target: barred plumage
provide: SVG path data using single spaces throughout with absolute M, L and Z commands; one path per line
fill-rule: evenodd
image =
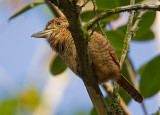
M 91 41 L 88 44 L 89 53 L 92 60 L 93 69 L 97 79 L 100 84 L 110 80 L 116 81 L 134 100 L 140 103 L 144 100 L 142 96 L 126 79 L 121 73 L 119 62 L 119 61 L 112 47 L 109 42 L 105 37 L 100 34 L 94 31 L 91 37 Z M 72 36 L 70 32 L 67 28 L 69 25 L 67 20 L 65 17 L 61 17 L 50 21 L 47 25 L 45 30 L 34 34 L 32 36 L 34 37 L 47 38 L 48 41 L 51 47 L 58 53 L 68 66 L 74 73 L 80 77 L 81 70 L 78 68 L 79 66 L 77 58 L 77 54 L 76 50 Z

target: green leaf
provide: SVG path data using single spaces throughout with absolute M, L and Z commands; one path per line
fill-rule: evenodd
M 108 39 L 114 48 L 122 48 L 123 44 L 123 41 L 125 36 L 126 26 L 123 26 L 121 27 L 114 31 L 115 30 L 111 31 L 106 31 L 106 36 L 107 34 Z
M 140 84 L 140 90 L 143 96 L 146 98 L 150 97 L 156 94 L 160 89 L 160 82 L 159 84 L 160 78 L 160 55 L 159 55 L 144 66 L 142 66 L 143 70 L 142 68 L 140 72 L 141 77 Z
M 139 3 L 145 0 L 135 0 L 135 3 Z
M 111 8 L 109 9 L 114 8 L 121 6 L 129 5 L 130 3 L 130 1 L 128 0 L 96 0 L 97 7 L 100 8 Z M 134 3 L 138 3 L 144 0 L 136 0 L 137 1 Z
M 6 100 L 8 99 L 4 100 L 5 101 L 1 102 L 0 107 L 0 114 L 3 115 L 14 115 L 15 113 L 16 107 L 18 103 L 17 104 L 17 100 L 12 99 Z
M 133 37 L 133 40 L 143 41 L 144 40 L 149 40 L 154 38 L 154 34 L 153 33 L 150 29 L 150 28 L 154 21 L 156 16 L 156 12 L 148 12 L 141 18 L 143 19 L 139 22 L 138 27 L 139 28 L 138 31 L 136 31 L 135 35 L 137 36 Z M 134 21 L 134 23 L 136 19 L 135 17 Z
M 121 6 L 130 5 L 130 1 L 128 0 L 118 0 L 120 5 Z M 143 1 L 144 0 L 136 0 L 135 3 L 139 3 Z
M 38 1 L 33 3 L 32 3 L 26 6 L 20 10 L 8 19 L 10 20 L 18 16 L 32 8 L 38 5 L 43 4 L 45 3 L 42 1 Z
M 60 58 L 62 57 L 56 56 L 54 60 L 52 61 L 50 70 L 53 75 L 57 75 L 65 71 L 67 67 L 67 66 L 63 60 Z
M 140 69 L 136 72 L 138 76 L 139 75 L 142 74 L 147 65 L 147 63 L 145 64 L 144 65 L 140 67 Z
M 111 8 L 109 9 L 114 8 L 118 6 L 119 6 L 119 1 L 117 0 L 96 0 L 97 7 L 100 8 Z
M 116 53 L 118 58 L 120 59 L 121 55 L 121 50 L 122 52 L 124 38 L 126 29 L 126 26 L 123 26 L 119 28 L 115 31 L 114 30 L 112 31 L 106 31 L 106 35 L 107 35 L 109 41 L 114 49 Z
M 138 31 L 136 32 L 136 36 L 132 39 L 138 41 L 150 40 L 154 38 L 154 36 L 153 32 L 149 29 L 143 29 L 145 30 Z
M 87 22 L 93 18 L 94 16 L 95 18 L 95 15 L 93 11 L 94 10 L 88 10 L 83 12 L 80 14 L 80 15 L 83 22 Z M 120 16 L 118 14 L 114 14 L 116 15 L 113 15 L 102 20 L 101 22 L 104 23 L 105 22 L 106 23 L 114 19 L 116 19 Z M 107 10 L 108 9 L 102 8 L 104 9 L 98 9 L 96 10 L 97 14 L 98 14 Z
M 127 92 L 126 94 L 126 92 L 123 88 L 119 87 L 119 94 L 126 104 L 128 104 L 130 102 L 131 98 L 128 94 Z

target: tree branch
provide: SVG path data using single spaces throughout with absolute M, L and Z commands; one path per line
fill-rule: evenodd
M 85 5 L 91 0 L 86 0 L 88 1 L 84 1 L 84 2 L 80 7 L 81 10 L 84 6 L 85 8 Z
M 130 41 L 132 37 L 132 33 L 130 28 L 132 28 L 132 22 L 134 14 L 134 11 L 131 11 L 129 15 L 129 20 L 128 21 L 126 35 L 124 40 L 123 51 L 122 49 L 122 54 L 120 62 L 120 68 L 122 68 L 123 63 L 126 56 L 128 52 Z M 114 98 L 115 96 L 114 101 L 117 101 L 117 103 L 119 99 L 118 96 L 119 86 L 115 81 L 114 84 L 113 96 Z M 133 5 L 134 4 L 134 0 L 130 0 L 130 5 Z M 119 106 L 118 103 L 117 106 Z
M 96 110 L 99 115 L 105 115 L 108 113 L 108 109 L 106 104 L 102 93 L 101 92 L 94 74 L 92 68 L 91 64 L 91 60 L 89 59 L 88 48 L 88 42 L 89 36 L 87 30 L 83 29 L 82 28 L 81 22 L 80 19 L 80 13 L 81 9 L 76 4 L 72 3 L 72 0 L 49 0 L 58 7 L 64 14 L 68 20 L 69 24 L 69 28 L 68 28 L 70 31 L 74 40 L 75 45 L 76 47 L 78 58 L 80 68 L 82 71 L 81 76 L 84 83 L 86 87 L 91 99 L 94 106 Z
M 112 100 L 113 92 L 113 88 L 111 84 L 110 86 L 110 84 L 106 82 L 103 86 L 104 89 L 107 93 L 110 100 Z M 120 100 L 120 107 L 123 109 L 124 115 L 130 115 L 130 112 L 129 112 L 126 104 L 120 96 L 119 94 L 118 96 Z
M 51 2 L 50 0 L 44 0 L 45 2 L 48 6 L 53 14 L 54 15 L 57 17 L 61 17 L 64 16 L 62 12 L 52 3 Z
M 142 17 L 147 11 L 140 11 L 134 24 L 132 27 L 132 32 L 135 33 L 137 31 L 138 27 L 137 27 L 139 23 L 140 22 Z
M 131 32 L 132 28 L 132 23 L 134 15 L 134 11 L 132 11 L 134 10 L 130 11 L 129 16 L 127 27 L 126 34 L 124 39 L 124 43 L 123 47 L 122 54 L 120 61 L 120 65 L 122 68 L 123 63 L 128 52 L 130 43 L 132 36 L 132 30 Z M 134 5 L 134 0 L 130 0 L 130 5 Z
M 160 5 L 143 4 L 137 4 L 133 5 L 130 5 L 126 6 L 118 7 L 114 9 L 106 10 L 106 11 L 101 13 L 96 17 L 92 19 L 87 23 L 83 26 L 86 28 L 87 28 L 87 30 L 91 29 L 95 23 L 96 24 L 99 20 L 101 20 L 112 15 L 123 12 L 135 10 L 135 11 L 142 10 L 149 10 L 156 11 L 160 11 Z
M 100 21 L 98 21 L 97 24 L 102 34 L 106 39 L 107 37 L 102 28 L 101 25 Z M 92 0 L 93 6 L 93 10 L 96 18 L 97 15 L 96 10 L 96 1 L 94 0 Z
M 134 11 L 133 10 L 129 13 L 129 17 L 127 27 L 126 35 L 124 41 L 124 45 L 121 58 L 120 62 L 121 68 L 128 52 L 131 39 L 132 39 L 133 33 L 132 33 L 135 29 L 137 26 L 140 20 L 141 19 L 137 19 L 133 27 L 132 28 L 132 23 L 134 15 Z M 135 78 L 134 80 L 135 76 L 131 76 L 130 74 L 130 77 L 134 86 L 137 88 L 136 85 L 136 81 Z M 144 101 L 142 104 L 142 107 L 144 111 L 145 115 L 147 115 L 147 112 L 145 108 Z M 144 11 L 139 14 L 139 18 L 141 18 L 146 11 Z M 134 5 L 135 0 L 130 0 L 130 4 L 133 5 Z M 155 8 L 152 7 L 152 4 L 150 7 L 149 4 L 147 4 L 147 8 L 149 6 L 149 8 L 153 8 L 153 9 L 150 10 L 155 10 Z M 158 6 L 154 5 L 158 8 L 157 10 L 160 10 L 160 6 L 157 7 Z M 127 67 L 127 69 L 133 70 L 132 69 L 132 68 Z

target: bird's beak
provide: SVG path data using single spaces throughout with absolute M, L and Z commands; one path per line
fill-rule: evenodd
M 49 38 L 52 33 L 53 33 L 53 30 L 51 29 L 49 30 L 44 30 L 36 33 L 31 36 L 31 37 L 42 38 Z

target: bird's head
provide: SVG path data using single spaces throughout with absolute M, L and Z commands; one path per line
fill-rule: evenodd
M 32 35 L 32 37 L 41 38 L 48 38 L 49 39 L 51 35 L 52 35 L 62 28 L 66 28 L 70 25 L 69 24 L 66 18 L 65 17 L 62 17 L 54 19 L 50 21 L 49 21 L 45 29 L 45 30 L 38 32 Z

